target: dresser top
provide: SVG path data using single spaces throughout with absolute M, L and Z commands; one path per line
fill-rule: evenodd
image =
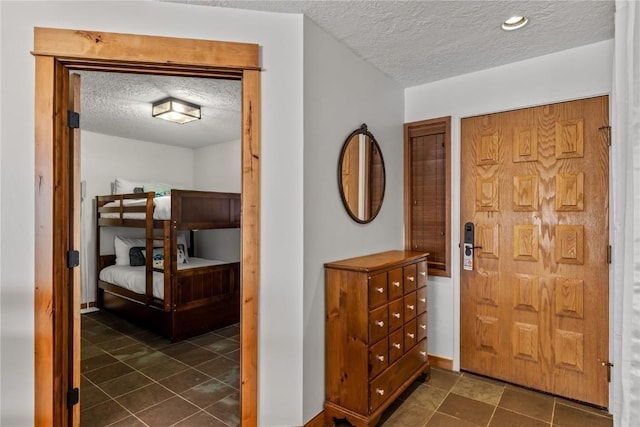
M 331 262 L 325 263 L 325 268 L 339 269 L 359 271 L 367 272 L 405 263 L 412 263 L 422 258 L 426 258 L 429 254 L 424 252 L 397 250 L 392 250 L 384 252 L 357 257 Z

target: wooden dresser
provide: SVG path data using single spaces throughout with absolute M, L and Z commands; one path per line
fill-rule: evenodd
M 422 374 L 430 375 L 427 353 L 427 254 L 421 252 L 401 251 L 389 251 L 325 264 L 326 302 L 326 355 L 325 426 L 334 426 L 344 419 L 355 426 L 372 426 L 377 423 L 383 411 L 416 379 Z

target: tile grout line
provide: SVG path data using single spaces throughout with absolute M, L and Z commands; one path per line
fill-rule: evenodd
M 174 397 L 178 397 L 196 408 L 196 412 L 176 422 L 176 424 L 201 412 L 205 413 L 226 425 L 228 424 L 214 415 L 206 411 L 206 409 L 189 400 L 180 394 L 170 389 L 162 384 L 158 381 L 142 372 L 136 367 L 127 362 L 127 359 L 121 360 L 111 352 L 128 347 L 127 345 L 115 349 L 107 350 L 94 343 L 90 344 L 96 345 L 99 349 L 117 360 L 118 361 L 104 366 L 109 366 L 119 362 L 134 370 L 124 375 L 136 372 L 152 381 L 151 382 L 135 389 L 114 397 L 109 394 L 96 383 L 91 380 L 85 375 L 86 380 L 93 384 L 111 400 L 126 410 L 131 415 L 142 422 L 136 415 L 117 401 L 116 399 L 130 393 L 137 391 L 154 383 L 159 385 L 173 395 L 173 396 L 159 402 L 154 402 L 154 404 L 136 412 L 138 413 L 147 410 Z M 186 369 L 192 369 L 204 375 L 207 379 L 183 391 L 187 391 L 197 386 L 213 380 L 234 390 L 217 401 L 205 407 L 209 407 L 239 391 L 237 388 L 220 380 L 193 366 L 191 366 L 174 357 L 163 352 L 161 348 L 167 347 L 174 343 L 159 348 L 155 348 L 140 340 L 132 333 L 119 331 L 111 326 L 98 320 L 91 319 L 91 320 L 124 336 L 131 338 L 136 343 L 131 345 L 136 345 L 140 344 L 156 352 L 160 352 L 167 357 L 183 365 Z M 205 347 L 187 340 L 184 341 L 198 348 L 211 352 L 216 357 L 222 357 L 233 362 L 237 362 L 222 354 L 212 351 Z M 211 333 L 216 335 L 223 340 L 235 341 L 228 337 L 216 333 L 212 331 Z M 141 328 L 140 334 L 147 332 Z M 201 365 L 207 362 L 203 362 L 195 366 Z M 121 419 L 114 422 L 122 421 Z M 95 407 L 95 405 L 87 409 Z M 139 357 L 145 357 L 143 355 Z M 128 359 L 134 359 L 133 357 Z M 99 369 L 103 367 L 93 369 Z M 167 378 L 171 376 L 170 374 Z

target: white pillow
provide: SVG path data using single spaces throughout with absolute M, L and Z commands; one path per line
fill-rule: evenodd
M 139 187 L 140 188 L 144 188 L 145 184 L 144 182 L 140 182 L 132 181 L 121 178 L 116 178 L 115 183 L 114 190 L 114 194 L 127 194 L 134 193 L 134 189 Z
M 122 236 L 116 236 L 114 241 L 116 260 L 114 265 L 130 265 L 130 249 L 133 247 L 145 247 L 146 243 L 146 238 L 133 238 Z M 179 234 L 177 237 L 177 244 L 183 244 L 185 249 L 187 248 L 186 238 L 184 234 Z M 163 244 L 162 240 L 154 240 L 153 247 L 162 247 Z M 189 261 L 188 255 L 185 251 L 184 255 L 184 262 L 188 263 Z
M 114 194 L 129 194 L 134 193 L 135 188 L 141 188 L 145 191 L 155 191 L 155 189 L 184 189 L 184 186 L 171 184 L 150 182 L 134 181 L 121 178 L 116 178 L 114 185 Z

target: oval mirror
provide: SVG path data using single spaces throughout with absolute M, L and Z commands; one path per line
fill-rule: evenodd
M 344 206 L 351 217 L 359 223 L 367 223 L 372 221 L 378 213 L 382 204 L 385 188 L 385 171 L 383 159 L 380 148 L 375 138 L 368 130 L 366 124 L 362 124 L 359 128 L 355 130 L 347 137 L 342 148 L 339 160 L 338 171 L 339 188 Z

